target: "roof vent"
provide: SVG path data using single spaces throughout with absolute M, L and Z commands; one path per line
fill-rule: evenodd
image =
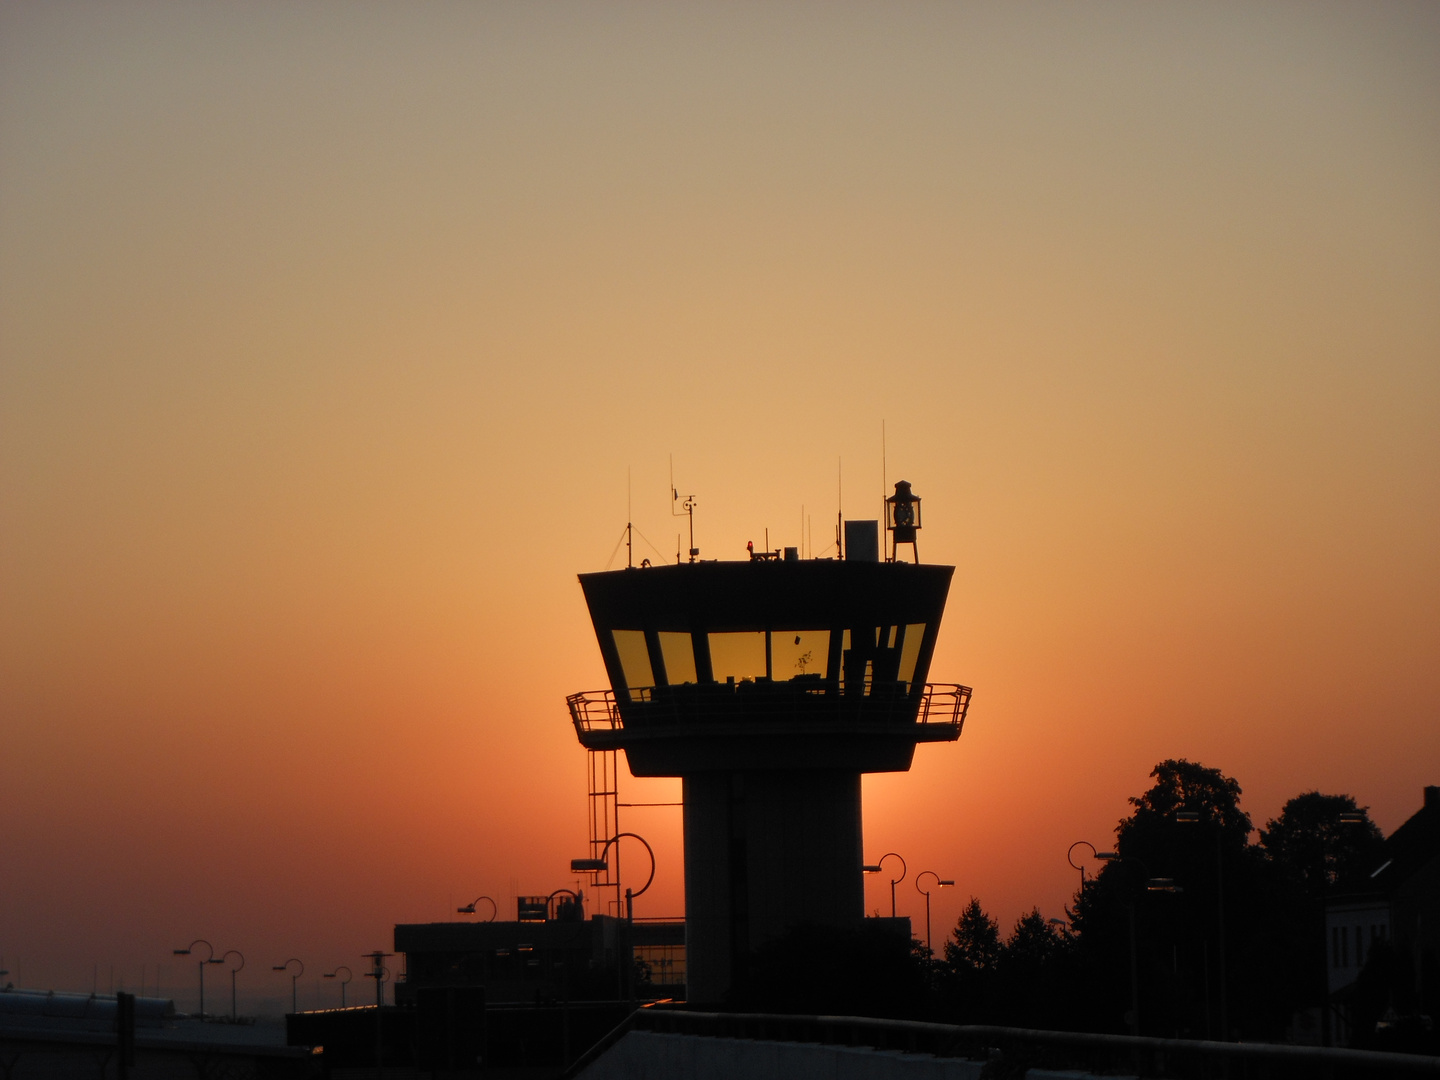
M 1423 789 L 1424 793 L 1424 799 L 1423 804 L 1425 808 L 1440 808 L 1440 786 L 1427 786 Z

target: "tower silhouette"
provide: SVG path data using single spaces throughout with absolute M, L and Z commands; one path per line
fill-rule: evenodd
M 861 773 L 909 770 L 917 743 L 956 740 L 971 696 L 969 687 L 925 682 L 954 567 L 879 560 L 878 522 L 846 522 L 847 560 L 799 560 L 790 548 L 784 560 L 754 553 L 748 561 L 692 563 L 586 574 L 579 576 L 612 689 L 572 695 L 567 701 L 580 743 L 590 750 L 623 749 L 634 776 L 681 776 L 683 788 L 688 999 L 700 1003 L 720 1003 L 755 949 L 801 923 L 854 928 L 863 920 Z

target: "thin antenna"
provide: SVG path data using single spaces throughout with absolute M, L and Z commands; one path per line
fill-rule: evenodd
M 888 489 L 888 470 L 886 440 L 885 422 L 882 417 L 882 488 L 881 517 L 883 526 L 885 515 L 885 500 Z
M 672 517 L 689 516 L 689 533 L 690 537 L 689 560 L 692 564 L 697 561 L 699 550 L 695 545 L 694 534 L 694 510 L 697 504 L 694 494 L 688 494 L 683 503 L 685 515 L 677 514 L 674 509 L 674 503 L 679 501 L 678 490 L 674 487 L 673 470 L 673 454 L 670 454 L 670 491 L 672 499 Z M 679 544 L 677 538 L 677 565 L 679 562 Z
M 837 514 L 836 537 L 837 561 L 843 561 L 844 556 L 842 539 L 843 533 L 843 458 L 837 456 Z
M 627 569 L 633 568 L 633 523 L 632 468 L 627 465 L 627 528 L 626 532 L 627 554 Z

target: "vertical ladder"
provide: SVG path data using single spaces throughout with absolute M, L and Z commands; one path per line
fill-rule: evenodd
M 620 831 L 618 819 L 618 752 L 614 750 L 592 750 L 588 752 L 589 782 L 588 804 L 591 858 L 601 858 L 605 843 Z M 618 917 L 624 914 L 620 878 L 620 846 L 617 842 L 605 854 L 607 869 L 594 874 L 590 885 L 598 897 L 607 890 L 613 890 L 613 898 L 605 897 L 605 913 Z

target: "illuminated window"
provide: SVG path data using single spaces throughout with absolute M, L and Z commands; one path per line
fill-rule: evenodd
M 669 685 L 678 685 L 684 683 L 696 683 L 697 679 L 691 634 L 682 632 L 659 632 L 658 637 L 666 672 L 666 678 Z
M 776 630 L 771 633 L 771 667 L 772 677 L 776 682 L 785 681 L 806 674 L 825 675 L 828 658 L 830 634 L 828 630 Z
M 908 690 L 913 679 L 921 645 L 923 641 L 925 630 L 925 624 L 909 624 L 905 626 L 898 676 L 899 680 L 905 684 Z
M 640 689 L 654 686 L 653 672 L 646 644 L 644 632 L 639 630 L 613 630 L 612 634 L 617 653 L 619 657 L 625 681 L 631 700 L 641 700 Z
M 766 677 L 765 633 L 761 632 L 730 632 L 708 634 L 712 672 L 716 682 L 751 680 Z

